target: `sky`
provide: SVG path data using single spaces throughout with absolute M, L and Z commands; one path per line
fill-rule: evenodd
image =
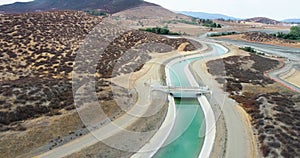
M 280 20 L 292 18 L 296 18 L 300 19 L 300 0 L 146 0 L 146 1 L 158 4 L 168 9 L 175 11 L 195 11 L 211 13 L 218 13 L 239 18 L 265 17 L 272 18 L 278 20 Z
M 265 17 L 271 18 L 273 19 L 280 20 L 292 18 L 296 18 L 300 19 L 300 10 L 299 8 L 300 4 L 300 0 L 144 0 L 146 1 L 158 4 L 168 9 L 175 11 L 195 11 L 211 13 L 218 13 L 239 18 Z M 30 1 L 32 0 L 0 0 L 0 4 L 7 4 L 12 3 L 17 1 L 21 2 Z
M 33 1 L 31 0 L 0 0 L 0 5 L 13 3 L 16 2 L 24 2 Z

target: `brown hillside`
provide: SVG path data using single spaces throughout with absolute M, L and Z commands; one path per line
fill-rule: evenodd
M 6 105 L 1 107 L 0 111 L 14 111 L 16 106 L 32 105 L 31 100 L 33 96 L 36 100 L 45 99 L 39 103 L 51 101 L 51 97 L 43 90 L 42 86 L 50 84 L 47 89 L 52 91 L 51 85 L 59 83 L 64 84 L 66 87 L 55 93 L 58 95 L 64 91 L 65 98 L 58 99 L 54 97 L 55 101 L 53 105 L 58 106 L 55 109 L 71 105 L 72 99 L 72 93 L 70 84 L 76 52 L 79 48 L 85 37 L 97 24 L 101 22 L 101 18 L 90 16 L 81 12 L 68 11 L 68 12 L 31 13 L 22 15 L 5 15 L 1 17 L 2 21 L 0 37 L 2 45 L 0 49 L 0 60 L 1 66 L 0 77 L 1 75 L 0 84 L 5 87 L 0 89 L 4 99 L 0 101 Z M 170 39 L 151 33 L 133 30 L 126 32 L 121 36 L 113 40 L 106 49 L 104 55 L 99 62 L 96 71 L 98 76 L 106 78 L 113 77 L 112 72 L 114 67 L 114 63 L 130 48 L 135 47 L 144 43 L 157 42 L 168 45 L 175 50 L 183 43 L 189 43 L 184 50 L 193 50 L 196 48 L 185 39 Z M 139 54 L 127 54 L 129 59 L 140 59 L 135 62 L 143 64 L 150 59 L 149 55 L 143 53 Z M 26 88 L 30 95 L 23 96 L 21 91 L 15 94 L 16 91 L 12 91 L 13 87 Z M 0 123 L 8 124 L 21 119 L 16 118 L 7 120 L 2 114 L 0 118 Z M 24 84 L 34 80 L 41 83 L 36 85 L 41 87 L 32 88 L 32 84 Z M 119 74 L 124 73 L 128 73 L 139 69 L 126 72 L 130 67 L 125 68 L 120 70 Z M 172 50 L 155 50 L 158 52 L 164 52 Z M 16 95 L 16 99 L 7 99 Z M 30 116 L 22 118 L 25 119 L 30 118 Z M 18 99 L 19 95 L 23 97 Z
M 295 42 L 288 40 L 278 38 L 263 32 L 247 32 L 243 34 L 242 38 L 250 41 L 257 42 L 273 42 L 277 41 L 275 42 L 290 43 L 295 43 Z
M 271 19 L 263 17 L 256 17 L 254 18 L 247 19 L 244 21 L 251 22 L 259 23 L 268 24 L 276 24 L 274 25 L 279 24 L 281 23 L 281 22 Z
M 25 2 L 18 2 L 11 4 L 0 6 L 0 12 L 9 13 L 19 13 L 34 12 L 41 11 L 62 10 L 70 10 L 83 11 L 87 10 L 96 9 L 102 10 L 111 14 L 114 13 L 121 11 L 139 6 L 151 6 L 156 5 L 151 3 L 145 2 L 142 0 L 33 0 L 35 1 Z

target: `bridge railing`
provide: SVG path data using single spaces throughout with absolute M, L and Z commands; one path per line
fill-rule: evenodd
M 157 90 L 162 91 L 166 93 L 175 94 L 179 94 L 177 93 L 181 94 L 194 93 L 189 95 L 194 95 L 203 94 L 211 93 L 211 92 L 208 87 L 187 87 L 171 86 L 151 86 L 152 90 Z

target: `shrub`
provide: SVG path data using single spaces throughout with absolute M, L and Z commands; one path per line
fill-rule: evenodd
M 258 53 L 251 47 L 243 47 L 239 48 L 239 49 L 252 53 Z
M 237 32 L 233 31 L 232 32 L 228 32 L 216 33 L 209 34 L 208 36 L 212 37 L 223 36 L 232 35 L 239 34 Z
M 271 34 L 271 35 L 276 37 L 279 38 L 291 40 L 300 40 L 300 25 L 296 26 L 291 27 L 290 32 L 288 34 L 282 33 L 284 32 L 279 32 L 275 34 Z
M 156 27 L 152 28 L 140 29 L 138 30 L 150 32 L 158 34 L 167 35 L 180 35 L 180 34 L 175 32 L 171 32 L 167 27 L 162 28 L 160 27 Z

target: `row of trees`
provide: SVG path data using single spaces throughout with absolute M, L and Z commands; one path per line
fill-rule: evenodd
M 220 24 L 214 23 L 212 20 L 208 19 L 204 19 L 194 18 L 194 17 L 190 20 L 186 20 L 182 19 L 172 20 L 165 22 L 166 23 L 170 24 L 170 23 L 174 24 L 181 23 L 193 25 L 200 25 L 212 28 L 222 28 L 222 25 Z
M 223 36 L 233 35 L 238 34 L 240 34 L 234 31 L 231 32 L 226 32 L 216 33 L 212 33 L 208 35 L 208 36 L 212 37 Z
M 218 24 L 209 19 L 202 19 L 196 18 L 192 18 L 192 20 L 193 22 L 198 21 L 198 23 L 203 25 L 204 26 L 212 28 L 222 28 L 222 25 L 220 24 Z
M 138 30 L 150 32 L 158 34 L 167 35 L 180 35 L 180 33 L 172 32 L 166 27 L 160 28 L 162 27 L 155 27 L 151 28 L 140 29 Z
M 265 53 L 259 52 L 257 52 L 254 48 L 250 47 L 240 47 L 239 49 L 252 53 L 259 55 L 263 55 L 264 57 Z

